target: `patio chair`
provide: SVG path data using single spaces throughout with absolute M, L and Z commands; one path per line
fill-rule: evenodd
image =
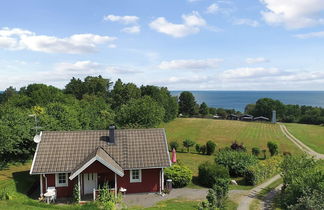
M 57 197 L 56 192 L 56 191 L 55 187 L 49 187 L 48 186 L 47 191 L 44 195 L 47 199 L 48 203 L 51 202 L 55 202 L 56 200 L 56 195 Z

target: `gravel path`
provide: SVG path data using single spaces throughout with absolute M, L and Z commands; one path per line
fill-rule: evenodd
M 281 131 L 283 132 L 285 136 L 295 144 L 302 150 L 308 154 L 312 156 L 317 159 L 324 159 L 324 154 L 321 154 L 316 152 L 303 143 L 298 139 L 291 134 L 287 129 L 285 125 L 281 124 L 280 125 Z
M 282 184 L 276 187 L 276 188 L 272 190 L 267 194 L 265 196 L 262 200 L 261 203 L 261 209 L 266 210 L 272 210 L 273 208 L 273 200 L 275 196 L 279 191 L 280 193 L 280 190 L 283 185 Z
M 279 179 L 280 179 L 280 175 L 278 174 L 267 181 L 261 184 L 250 190 L 249 189 L 249 193 L 246 196 L 242 197 L 241 202 L 240 202 L 238 207 L 237 210 L 249 210 L 250 204 L 255 197 L 256 197 L 258 193 L 269 185 L 273 182 Z

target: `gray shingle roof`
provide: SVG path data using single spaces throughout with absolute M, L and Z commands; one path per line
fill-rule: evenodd
M 31 171 L 31 174 L 66 172 L 71 172 L 77 168 L 83 162 L 100 146 L 122 169 L 149 168 L 157 168 L 170 166 L 170 159 L 167 147 L 167 142 L 164 129 L 160 128 L 154 129 L 115 129 L 115 144 L 108 143 L 109 130 L 91 131 L 46 131 L 42 132 L 41 142 L 38 144 L 38 148 L 35 155 Z

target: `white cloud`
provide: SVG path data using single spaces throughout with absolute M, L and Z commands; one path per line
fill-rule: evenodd
M 324 19 L 321 16 L 324 10 L 324 4 L 323 0 L 259 0 L 266 6 L 267 10 L 261 12 L 263 17 L 266 22 L 272 25 L 283 25 L 289 29 L 296 29 L 301 28 L 308 27 L 324 23 Z
M 242 68 L 230 69 L 225 71 L 222 73 L 222 77 L 225 79 L 239 79 L 252 78 L 267 77 L 281 74 L 283 72 L 276 68 L 268 68 L 258 67 L 254 68 L 244 67 Z
M 220 8 L 219 8 L 218 4 L 214 3 L 212 4 L 206 9 L 206 13 L 213 14 L 219 11 Z
M 139 18 L 140 17 L 134 16 L 118 16 L 110 14 L 111 15 L 104 16 L 104 20 L 106 21 L 117 22 L 124 24 L 136 24 L 138 22 Z
M 316 38 L 324 38 L 324 31 L 320 31 L 318 32 L 314 32 L 302 34 L 298 34 L 294 35 L 296 37 L 301 39 Z
M 108 48 L 116 48 L 118 46 L 114 44 L 110 44 L 109 43 Z
M 133 34 L 137 34 L 140 33 L 141 29 L 140 30 L 140 26 L 134 26 L 130 27 L 127 27 L 122 29 L 122 32 Z
M 265 58 L 261 57 L 256 57 L 258 58 L 246 58 L 246 60 L 245 60 L 247 64 L 250 64 L 263 63 L 269 62 L 269 60 Z
M 159 68 L 162 69 L 187 69 L 192 70 L 203 69 L 207 69 L 216 68 L 220 65 L 218 64 L 223 61 L 222 59 L 212 58 L 214 59 L 210 59 L 190 60 L 179 60 L 163 61 L 159 64 Z
M 206 81 L 208 78 L 208 76 L 196 75 L 190 75 L 188 76 L 184 76 L 186 77 L 180 76 L 172 76 L 166 79 L 155 81 L 151 82 L 151 84 L 166 85 L 175 84 L 196 83 L 200 83 Z
M 64 38 L 60 38 L 52 36 L 40 35 L 36 35 L 35 33 L 25 30 L 14 28 L 15 29 L 3 28 L 0 31 L 0 47 L 11 50 L 28 50 L 41 52 L 52 53 L 62 53 L 75 54 L 88 53 L 96 51 L 97 47 L 102 44 L 113 41 L 117 38 L 116 37 L 102 36 L 94 34 L 76 34 L 69 37 Z
M 253 27 L 257 27 L 259 26 L 259 22 L 255 20 L 243 18 L 239 19 L 235 19 L 233 22 L 233 24 L 238 25 L 245 25 Z
M 198 33 L 200 31 L 200 27 L 205 26 L 206 26 L 206 22 L 199 14 L 199 13 L 194 11 L 190 14 L 186 15 L 182 15 L 183 23 L 181 24 L 176 24 L 169 22 L 163 17 L 156 18 L 156 19 L 152 21 L 149 25 L 152 29 L 157 31 L 158 32 L 166 34 L 177 38 L 186 36 L 192 34 Z

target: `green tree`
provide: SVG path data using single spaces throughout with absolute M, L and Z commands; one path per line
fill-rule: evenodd
M 285 111 L 285 107 L 283 103 L 278 100 L 274 100 L 270 98 L 261 98 L 256 102 L 255 109 L 255 116 L 263 116 L 268 118 L 271 119 L 273 110 L 277 110 L 276 111 L 278 118 L 278 119 L 282 119 L 284 116 Z
M 172 141 L 171 140 L 170 145 L 171 150 L 174 149 L 177 151 L 177 150 L 179 146 L 179 145 L 176 141 Z
M 205 116 L 209 114 L 209 110 L 207 105 L 204 101 L 200 106 L 199 110 L 199 114 L 202 114 L 200 115 Z
M 183 141 L 183 145 L 186 149 L 187 147 L 187 151 L 190 152 L 190 147 L 193 147 L 195 144 L 195 142 L 190 139 L 186 139 Z
M 213 142 L 209 140 L 206 144 L 206 154 L 208 155 L 212 155 L 214 152 L 216 148 L 216 144 Z
M 191 116 L 195 114 L 195 106 L 196 104 L 195 99 L 192 93 L 187 91 L 185 91 L 181 93 L 179 97 L 179 111 L 181 114 Z
M 248 104 L 245 106 L 244 113 L 252 115 L 255 115 L 255 110 L 256 104 Z
M 15 95 L 17 94 L 17 93 L 16 89 L 11 86 L 5 90 L 2 94 L 0 92 L 0 103 L 3 103 L 9 100 L 9 98 L 10 98 Z
M 73 77 L 70 81 L 65 87 L 64 93 L 65 92 L 67 94 L 71 94 L 75 96 L 76 98 L 80 100 L 86 92 L 85 86 L 83 82 L 79 79 L 77 79 Z
M 87 94 L 94 95 L 102 97 L 107 98 L 109 93 L 109 89 L 112 84 L 112 82 L 108 79 L 106 79 L 99 75 L 98 77 L 88 76 L 84 79 L 84 87 Z
M 121 106 L 127 103 L 132 99 L 137 99 L 141 97 L 141 91 L 136 85 L 132 83 L 128 83 L 126 84 L 121 81 L 121 79 L 118 79 L 115 83 L 115 84 L 112 91 L 111 92 L 111 100 L 112 108 L 115 110 L 119 109 Z
M 117 112 L 116 119 L 116 123 L 122 127 L 143 127 L 147 128 L 152 127 L 156 127 L 163 121 L 163 117 L 165 112 L 163 108 L 149 96 L 145 96 L 139 99 L 132 99 L 126 104 L 121 106 L 120 110 Z
M 274 142 L 271 142 L 271 141 L 267 143 L 267 146 L 271 155 L 272 156 L 277 155 L 279 153 L 278 148 L 278 144 Z
M 258 147 L 253 147 L 252 150 L 252 154 L 256 156 L 260 156 L 259 155 L 261 152 L 260 148 Z

